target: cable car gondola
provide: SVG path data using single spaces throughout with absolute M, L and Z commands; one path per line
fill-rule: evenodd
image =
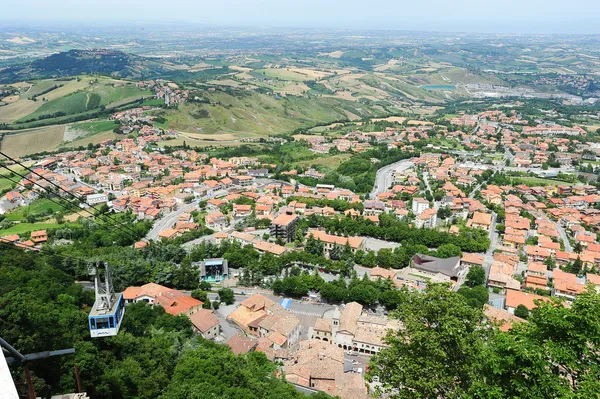
M 122 321 L 125 310 L 125 306 L 122 293 L 115 294 L 112 285 L 108 263 L 104 263 L 105 269 L 105 280 L 103 283 L 99 274 L 97 265 L 93 265 L 91 272 L 94 276 L 95 280 L 95 302 L 88 318 L 91 338 L 115 336 L 118 334 Z

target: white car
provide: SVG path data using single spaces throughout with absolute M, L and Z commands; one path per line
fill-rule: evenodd
M 351 356 L 355 356 L 357 355 L 356 352 L 355 352 L 351 350 L 347 350 L 346 354 Z

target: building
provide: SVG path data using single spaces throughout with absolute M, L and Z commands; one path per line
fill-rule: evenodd
M 363 309 L 362 305 L 352 302 L 345 305 L 341 312 L 336 308 L 330 316 L 332 319 L 324 318 L 317 319 L 315 326 L 309 330 L 309 338 L 332 343 L 345 350 L 351 350 L 361 353 L 372 355 L 377 353 L 387 345 L 382 341 L 390 329 L 394 330 L 400 328 L 400 321 L 361 312 Z
M 265 338 L 269 348 L 278 349 L 294 345 L 300 338 L 301 327 L 300 322 L 297 317 L 276 303 L 261 294 L 256 294 L 241 302 L 238 308 L 229 315 L 226 319 L 233 322 L 247 333 L 258 338 Z
M 425 209 L 425 210 L 416 216 L 415 223 L 416 228 L 434 228 L 437 223 L 437 211 L 433 208 Z
M 37 231 L 33 231 L 30 236 L 32 241 L 36 244 L 38 244 L 45 243 L 48 239 L 47 233 L 46 230 L 41 230 Z
M 200 334 L 204 339 L 213 340 L 219 336 L 220 331 L 220 327 L 219 322 L 212 310 L 208 309 L 202 309 L 189 316 L 189 318 L 192 323 L 194 331 Z
M 342 399 L 368 399 L 367 391 L 362 374 L 358 373 L 352 373 L 353 369 L 352 363 L 344 359 L 344 352 L 341 348 L 316 340 L 309 340 L 299 343 L 299 350 L 292 354 L 284 353 L 275 353 L 275 357 L 283 362 L 282 373 L 287 381 L 293 384 L 317 390 Z
M 474 213 L 471 220 L 471 227 L 474 228 L 482 229 L 488 231 L 489 231 L 492 221 L 492 215 L 487 213 L 478 212 L 474 212 Z
M 331 252 L 335 246 L 341 247 L 342 251 L 346 245 L 348 245 L 353 254 L 359 249 L 362 249 L 364 246 L 364 237 L 343 237 L 329 234 L 321 230 L 312 229 L 308 231 L 306 238 L 310 237 L 312 235 L 315 240 L 320 240 L 324 245 L 324 256 L 329 257 Z
M 108 196 L 105 194 L 91 194 L 86 196 L 86 203 L 91 206 L 98 204 L 105 203 L 109 202 L 108 201 Z
M 219 211 L 214 212 L 210 213 L 205 216 L 205 222 L 208 227 L 213 230 L 218 231 L 224 230 L 228 225 L 228 219 L 223 213 Z
M 240 354 L 244 354 L 249 352 L 254 351 L 258 343 L 258 340 L 254 339 L 241 335 L 238 333 L 231 337 L 225 344 L 230 347 L 231 351 L 236 355 Z
M 419 215 L 425 210 L 430 208 L 429 201 L 423 198 L 415 198 L 413 200 L 412 207 L 412 211 L 415 215 Z
M 284 213 L 276 217 L 272 222 L 270 228 L 270 235 L 276 239 L 280 239 L 287 243 L 291 243 L 295 240 L 296 230 L 296 226 L 298 219 L 296 215 Z
M 321 340 L 327 342 L 332 342 L 332 322 L 331 320 L 319 318 L 315 323 L 315 325 L 312 329 L 312 334 L 310 334 L 311 338 Z
M 212 259 L 206 259 L 200 263 L 200 281 L 219 282 L 228 278 L 228 260 L 221 258 L 216 258 Z
M 520 305 L 524 306 L 530 311 L 537 307 L 536 301 L 549 301 L 550 298 L 530 293 L 509 289 L 506 291 L 505 308 L 510 314 L 514 314 L 515 309 Z
M 440 278 L 440 276 L 445 276 L 448 280 L 456 282 L 467 274 L 468 268 L 460 263 L 461 257 L 453 257 L 445 259 L 433 257 L 428 255 L 417 254 L 413 256 L 411 263 L 413 268 L 425 276 Z
M 155 283 L 149 283 L 140 287 L 132 286 L 126 288 L 123 292 L 123 298 L 126 304 L 128 303 L 144 301 L 145 302 L 162 306 L 167 313 L 174 315 L 184 314 L 189 317 L 191 315 L 202 309 L 203 302 L 200 301 L 175 289 L 171 289 Z
M 565 272 L 558 268 L 553 269 L 553 282 L 554 284 L 553 295 L 559 297 L 564 297 L 569 301 L 573 301 L 577 295 L 578 295 L 583 291 L 585 287 L 584 283 L 578 281 L 577 276 L 573 274 Z

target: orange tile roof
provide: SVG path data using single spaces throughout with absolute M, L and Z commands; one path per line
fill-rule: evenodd
M 551 300 L 547 297 L 515 290 L 507 290 L 506 295 L 506 306 L 510 308 L 517 308 L 521 304 L 528 308 L 527 309 L 531 310 L 538 306 L 533 302 L 537 300 L 545 301 L 549 301 Z

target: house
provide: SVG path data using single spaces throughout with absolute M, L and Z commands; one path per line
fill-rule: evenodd
M 592 284 L 597 292 L 600 293 L 600 276 L 595 274 L 587 273 L 586 277 L 587 281 L 588 284 Z
M 424 211 L 430 207 L 429 203 L 430 202 L 423 198 L 414 198 L 413 200 L 412 207 L 412 211 L 415 215 L 419 215 Z
M 181 231 L 177 229 L 172 228 L 169 228 L 165 229 L 159 233 L 159 238 L 172 239 L 176 238 L 181 235 Z
M 105 194 L 90 194 L 92 195 L 87 195 L 86 199 L 86 203 L 91 206 L 98 204 L 105 203 L 109 202 L 108 201 L 108 196 Z
M 252 206 L 248 204 L 234 204 L 233 207 L 233 217 L 236 218 L 243 218 L 251 215 L 252 213 Z
M 489 231 L 492 221 L 492 215 L 487 213 L 478 212 L 474 212 L 474 213 L 471 220 L 471 227 L 474 228 L 482 229 L 488 231 Z
M 555 268 L 552 273 L 553 275 L 553 283 L 554 287 L 553 291 L 553 295 L 559 297 L 564 297 L 569 301 L 573 301 L 577 295 L 578 295 L 584 290 L 585 286 L 584 282 L 579 282 L 577 276 L 574 274 L 565 272 L 558 268 Z
M 196 299 L 177 290 L 168 288 L 158 284 L 150 283 L 140 287 L 134 286 L 127 287 L 123 292 L 123 297 L 126 303 L 138 302 L 143 301 L 148 303 L 162 306 L 166 312 L 172 315 L 176 315 L 183 314 L 189 317 L 190 316 L 202 309 L 203 302 Z
M 280 239 L 287 243 L 293 242 L 295 240 L 296 232 L 296 226 L 298 219 L 296 215 L 286 213 L 282 213 L 275 218 L 271 223 L 270 230 L 270 235 L 276 239 Z
M 226 216 L 220 211 L 216 211 L 208 214 L 205 216 L 205 220 L 206 226 L 213 230 L 218 231 L 224 230 L 228 225 L 228 220 Z
M 336 308 L 331 317 L 332 335 L 333 343 L 344 350 L 351 350 L 369 355 L 373 355 L 379 352 L 388 345 L 383 341 L 389 330 L 396 330 L 400 328 L 400 321 L 362 312 L 363 306 L 355 302 L 351 302 L 346 304 L 341 312 Z
M 527 273 L 525 281 L 525 287 L 533 289 L 547 289 L 548 278 L 547 275 L 547 269 L 545 264 L 537 262 L 532 262 L 528 264 Z
M 329 257 L 331 252 L 336 245 L 343 249 L 347 244 L 352 252 L 355 253 L 358 249 L 362 249 L 364 246 L 364 241 L 363 237 L 344 237 L 328 234 L 324 231 L 320 230 L 312 229 L 307 232 L 306 239 L 312 235 L 314 239 L 319 240 L 324 243 L 324 256 Z
M 39 244 L 44 243 L 48 240 L 48 238 L 46 230 L 38 230 L 40 231 L 35 231 L 31 232 L 31 234 L 30 238 L 35 244 Z
M 489 320 L 498 325 L 498 326 L 501 331 L 506 332 L 511 329 L 514 323 L 519 322 L 526 322 L 526 320 L 520 318 L 515 316 L 511 313 L 505 310 L 501 309 L 485 304 L 483 309 L 484 313 Z
M 464 253 L 460 261 L 461 262 L 461 266 L 469 268 L 473 266 L 483 266 L 484 262 L 484 257 L 485 256 L 476 254 L 468 253 Z
M 212 340 L 219 336 L 220 328 L 218 320 L 211 309 L 200 309 L 189 317 L 191 322 L 193 326 L 193 330 L 201 335 L 205 339 Z
M 415 254 L 411 261 L 411 267 L 420 273 L 426 276 L 430 276 L 434 277 L 445 276 L 448 280 L 456 282 L 461 278 L 466 275 L 468 268 L 460 264 L 461 257 L 453 257 L 444 259 L 422 254 Z
M 258 341 L 254 339 L 241 335 L 238 333 L 231 337 L 225 344 L 230 347 L 231 351 L 236 355 L 240 354 L 244 354 L 255 350 L 256 346 L 258 345 Z
M 320 318 L 316 320 L 315 325 L 309 333 L 309 337 L 312 339 L 316 339 L 321 340 L 327 342 L 332 342 L 332 320 Z
M 384 279 L 388 279 L 392 280 L 396 277 L 397 270 L 391 269 L 387 269 L 377 266 L 373 268 L 372 267 L 369 277 L 371 281 L 375 281 L 379 279 L 379 278 Z
M 266 337 L 274 349 L 292 346 L 299 340 L 301 328 L 300 321 L 292 314 L 273 301 L 260 294 L 256 294 L 241 302 L 238 308 L 229 315 L 226 319 L 233 322 L 249 334 L 259 338 Z
M 434 228 L 437 223 L 437 210 L 433 208 L 425 209 L 425 210 L 416 216 L 415 223 L 416 228 Z
M 275 358 L 283 360 L 283 366 L 281 371 L 286 380 L 293 384 L 324 392 L 329 395 L 343 399 L 367 399 L 368 395 L 362 375 L 358 373 L 352 373 L 346 372 L 348 363 L 344 358 L 344 351 L 340 348 L 318 340 L 309 340 L 300 342 L 298 350 L 291 354 L 287 352 L 281 353 L 275 352 Z
M 520 305 L 524 306 L 530 311 L 537 307 L 536 301 L 549 301 L 550 298 L 530 293 L 510 289 L 506 291 L 505 308 L 509 313 L 514 314 L 515 309 Z

